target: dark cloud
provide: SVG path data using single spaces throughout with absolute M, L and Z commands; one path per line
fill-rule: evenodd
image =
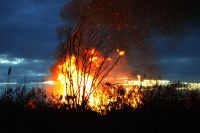
M 171 59 L 166 59 L 161 61 L 162 67 L 162 68 L 164 71 L 165 79 L 175 80 L 188 81 L 200 81 L 199 79 L 200 71 L 199 72 L 200 64 L 200 58 L 173 58 Z
M 159 58 L 159 63 L 161 66 L 162 76 L 163 74 L 165 78 L 174 80 L 195 81 L 200 81 L 200 70 L 199 72 L 200 64 L 200 51 L 199 53 L 200 45 L 200 32 L 199 34 L 200 29 L 200 25 L 196 25 L 197 21 L 186 24 L 184 36 L 183 34 L 181 38 L 175 39 L 174 36 L 169 37 L 169 36 L 159 34 L 159 33 L 152 35 L 152 39 L 156 44 L 157 48 L 156 52 Z
M 26 75 L 28 80 L 32 80 L 34 79 L 41 80 L 48 75 L 50 66 L 52 62 L 52 58 L 54 50 L 57 44 L 56 28 L 63 23 L 60 21 L 59 14 L 60 9 L 65 3 L 66 5 L 67 0 L 60 0 L 59 2 L 54 0 L 2 0 L 0 3 L 0 76 L 0 82 L 5 82 L 7 77 L 7 70 L 11 65 L 13 69 L 11 77 L 11 81 L 18 81 L 23 80 Z M 15 63 L 20 59 L 21 62 Z
M 161 35 L 165 35 L 173 41 L 173 45 L 175 46 L 175 42 L 180 38 L 181 38 L 184 31 L 185 25 L 189 20 L 199 19 L 199 8 L 195 0 L 176 0 L 172 1 L 166 0 L 154 0 L 153 2 L 148 0 L 108 0 L 71 0 L 69 4 L 66 4 L 61 13 L 63 20 L 73 22 L 78 20 L 81 16 L 86 15 L 88 22 L 88 27 L 86 28 L 95 27 L 98 31 L 101 29 L 112 29 L 111 40 L 108 45 L 112 47 L 116 47 L 124 49 L 127 49 L 127 55 L 129 64 L 133 69 L 133 71 L 139 73 L 143 73 L 146 75 L 153 75 L 157 73 L 156 71 L 159 70 L 158 57 L 156 54 L 156 46 L 155 42 L 150 41 L 149 35 L 150 37 L 153 30 L 157 30 Z
M 65 1 L 57 2 L 53 0 L 48 1 L 32 0 L 17 0 L 13 1 L 10 0 L 6 1 L 0 1 L 0 8 L 1 9 L 0 16 L 0 39 L 1 45 L 0 52 L 3 53 L 3 52 L 11 54 L 14 56 L 19 56 L 29 58 L 49 58 L 51 57 L 57 42 L 56 33 L 55 31 L 57 26 L 61 24 L 58 14 L 60 9 Z
M 24 58 L 13 57 L 5 54 L 4 55 L 0 55 L 0 82 L 6 82 L 7 78 L 7 74 L 9 66 L 10 67 L 12 67 L 11 78 L 12 81 L 21 82 L 26 77 L 28 81 L 35 80 L 39 80 L 37 81 L 44 80 L 49 74 L 49 66 L 51 65 L 52 61 L 50 60 L 34 59 Z
M 196 80 L 200 79 L 200 74 L 198 70 L 200 67 L 199 61 L 200 55 L 199 56 L 200 42 L 199 38 L 200 33 L 199 16 L 200 18 L 198 1 L 194 0 L 177 0 L 173 1 L 165 0 L 156 0 L 152 1 L 144 0 L 71 0 L 69 5 L 67 0 L 0 0 L 0 55 L 7 55 L 7 61 L 13 61 L 17 58 L 20 59 L 24 58 L 23 63 L 16 64 L 0 63 L 0 75 L 6 75 L 8 67 L 13 66 L 12 80 L 23 80 L 24 76 L 27 76 L 30 80 L 35 79 L 43 79 L 48 72 L 52 62 L 53 53 L 57 43 L 56 28 L 63 25 L 63 23 L 70 20 L 76 20 L 80 15 L 80 13 L 84 13 L 89 1 L 93 1 L 90 10 L 94 11 L 91 18 L 96 22 L 105 28 L 108 27 L 112 27 L 114 32 L 112 37 L 113 43 L 110 44 L 129 50 L 127 54 L 129 58 L 130 67 L 135 71 L 139 73 L 145 73 L 150 74 L 155 69 L 160 70 L 160 73 L 163 78 L 170 79 L 192 80 Z M 0 76 L 0 82 L 5 81 L 6 80 L 5 76 Z M 61 20 L 59 13 L 61 9 L 64 5 L 66 7 L 62 8 L 61 16 L 64 21 Z M 111 17 L 113 15 L 116 17 Z

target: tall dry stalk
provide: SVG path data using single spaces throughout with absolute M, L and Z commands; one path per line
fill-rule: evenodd
M 10 67 L 9 66 L 8 71 L 7 75 L 8 73 L 7 78 L 7 86 L 6 93 L 9 87 L 9 81 L 12 70 L 12 67 Z
M 65 77 L 66 91 L 66 99 L 69 103 L 71 101 L 74 108 L 76 105 L 80 105 L 85 108 L 91 95 L 101 84 L 102 82 L 114 67 L 123 55 L 116 55 L 112 61 L 110 57 L 114 55 L 114 51 L 113 48 L 106 47 L 104 43 L 108 36 L 109 32 L 99 33 L 90 29 L 85 26 L 87 22 L 86 18 L 81 18 L 78 22 L 74 29 L 70 29 L 66 30 L 66 28 L 59 30 L 60 43 L 57 49 L 56 53 L 56 57 L 57 63 L 65 64 L 62 67 L 62 73 Z M 89 91 L 86 90 L 90 81 Z M 76 75 L 76 81 L 74 81 L 74 75 Z M 76 67 L 76 72 L 74 69 L 74 63 Z M 64 63 L 68 60 L 67 64 Z M 97 60 L 92 61 L 96 58 Z

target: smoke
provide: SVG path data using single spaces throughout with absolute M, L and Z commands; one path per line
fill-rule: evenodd
M 194 1 L 182 0 L 176 0 L 172 1 L 166 0 L 156 0 L 152 1 L 148 0 L 72 0 L 64 6 L 61 12 L 61 16 L 64 21 L 73 23 L 77 21 L 83 15 L 87 16 L 88 22 L 88 28 L 95 28 L 97 31 L 105 29 L 111 29 L 110 37 L 106 44 L 110 47 L 115 47 L 127 50 L 126 55 L 128 60 L 129 66 L 135 73 L 140 73 L 144 75 L 155 75 L 159 69 L 159 64 L 156 58 L 156 50 L 154 42 L 150 41 L 149 37 L 152 31 L 156 30 L 163 34 L 170 35 L 174 35 L 182 31 L 184 24 L 188 19 L 192 18 L 195 11 L 198 7 L 195 8 L 195 4 Z

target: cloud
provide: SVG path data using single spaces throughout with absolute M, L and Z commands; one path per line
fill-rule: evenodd
M 10 76 L 10 81 L 15 82 L 23 82 L 24 78 L 27 77 L 25 78 L 29 81 L 39 81 L 44 80 L 44 79 L 49 77 L 50 75 L 50 74 L 49 70 L 53 60 L 32 59 L 18 57 L 14 57 L 9 55 L 0 55 L 0 82 L 5 82 L 7 78 L 7 74 L 9 66 L 10 67 L 12 67 L 11 78 Z
M 36 79 L 41 80 L 49 74 L 49 69 L 53 60 L 53 54 L 58 42 L 56 34 L 56 28 L 63 24 L 59 14 L 61 7 L 69 1 L 67 0 L 1 0 L 0 3 L 0 41 L 1 45 L 0 50 L 0 82 L 6 80 L 7 70 L 11 65 L 13 69 L 11 79 L 15 81 L 20 80 L 27 76 L 30 81 Z M 159 7 L 157 8 L 152 8 L 147 5 L 143 8 L 143 2 L 135 1 L 140 6 L 135 6 L 135 8 L 131 8 L 130 11 L 134 10 L 133 15 L 130 20 L 135 22 L 132 27 L 136 32 L 131 36 L 127 34 L 133 41 L 135 47 L 128 49 L 130 52 L 136 54 L 130 61 L 133 65 L 134 68 L 138 69 L 142 68 L 144 63 L 149 66 L 147 59 L 154 58 L 147 52 L 141 52 L 144 51 L 148 51 L 152 47 L 141 47 L 140 42 L 149 45 L 143 37 L 148 37 L 145 30 L 146 26 L 145 24 L 149 22 L 148 18 L 157 17 L 155 19 L 158 23 L 159 30 L 154 36 L 155 49 L 157 49 L 156 54 L 156 61 L 161 64 L 162 73 L 164 73 L 165 77 L 170 79 L 177 78 L 186 80 L 193 79 L 200 79 L 200 74 L 198 69 L 200 68 L 200 55 L 199 48 L 200 39 L 199 12 L 199 7 L 193 1 L 189 2 L 194 8 L 189 8 L 192 13 L 188 19 L 183 21 L 179 21 L 178 17 L 182 15 L 182 9 L 184 12 L 186 8 L 181 8 L 179 11 L 172 8 L 169 8 L 165 5 L 159 5 L 159 3 L 154 2 L 149 5 Z M 173 32 L 176 30 L 176 26 L 182 26 L 184 34 L 179 39 L 177 35 L 182 33 Z M 170 34 L 162 34 L 166 30 L 170 29 Z M 113 7 L 113 9 L 120 8 L 121 4 Z M 169 18 L 176 21 L 173 24 L 169 19 Z M 109 18 L 111 17 L 105 18 L 105 24 Z M 186 24 L 186 20 L 191 22 L 190 24 Z M 116 38 L 123 39 L 123 35 Z M 116 22 L 122 20 L 117 18 L 116 18 Z M 123 43 L 119 43 L 120 47 L 121 47 Z M 142 18 L 147 15 L 146 19 Z M 187 0 L 183 0 L 186 4 Z M 103 0 L 109 3 L 110 1 Z M 109 10 L 112 8 L 106 8 Z M 161 9 L 161 12 L 157 11 Z M 176 42 L 179 45 L 175 45 Z M 165 3 L 169 1 L 164 1 Z M 145 11 L 144 9 L 149 9 Z M 168 12 L 169 10 L 173 12 Z
M 28 80 L 42 80 L 49 75 L 49 69 L 53 60 L 53 54 L 58 42 L 57 43 L 56 28 L 63 23 L 59 17 L 59 12 L 62 6 L 66 4 L 67 0 L 61 0 L 57 1 L 53 0 L 8 0 L 4 1 L 0 1 L 0 30 L 0 40 L 1 44 L 0 51 L 0 82 L 6 81 L 8 68 L 12 66 L 11 81 L 23 81 L 24 77 L 27 77 Z
M 23 58 L 18 58 L 8 59 L 8 56 L 6 55 L 0 55 L 0 64 L 14 65 L 18 65 L 24 63 L 25 61 L 25 59 Z
M 67 2 L 63 0 L 58 2 L 53 0 L 48 1 L 32 0 L 17 0 L 13 1 L 9 0 L 7 1 L 0 1 L 0 10 L 1 8 L 0 17 L 0 40 L 1 44 L 0 53 L 4 53 L 9 54 L 15 56 L 21 56 L 25 58 L 39 58 L 43 59 L 48 58 L 52 58 L 53 53 L 55 48 L 57 44 L 56 28 L 62 23 L 61 19 L 59 18 L 59 14 L 60 8 Z
M 184 36 L 183 34 L 181 38 L 176 38 L 173 36 L 160 35 L 159 33 L 155 34 L 152 36 L 153 40 L 156 44 L 157 53 L 159 62 L 161 67 L 161 72 L 163 76 L 167 79 L 175 80 L 194 81 L 200 81 L 200 70 L 199 72 L 200 64 L 200 51 L 199 53 L 200 45 L 200 35 L 199 33 L 200 29 L 200 25 L 196 25 L 197 21 L 195 21 L 187 24 L 184 29 L 185 31 Z
M 112 31 L 109 35 L 111 39 L 106 43 L 106 47 L 111 47 L 124 49 L 128 50 L 126 52 L 127 59 L 131 68 L 133 68 L 132 72 L 145 73 L 141 75 L 148 75 L 153 77 L 160 68 L 158 63 L 159 59 L 157 54 L 155 42 L 149 41 L 149 37 L 152 31 L 156 30 L 161 35 L 167 36 L 170 41 L 172 46 L 175 47 L 175 43 L 178 39 L 184 37 L 181 36 L 185 29 L 185 25 L 188 21 L 192 21 L 195 19 L 199 19 L 199 15 L 197 15 L 200 11 L 196 4 L 195 0 L 176 0 L 172 1 L 166 0 L 154 0 L 153 2 L 148 0 L 85 0 L 71 0 L 63 9 L 61 13 L 62 18 L 67 22 L 71 21 L 72 22 L 79 20 L 80 16 L 86 15 L 87 22 L 86 27 L 88 30 L 91 26 L 93 31 L 95 28 L 97 32 L 102 31 L 101 29 L 105 29 L 103 31 L 107 29 Z M 165 54 L 169 57 L 169 53 L 171 53 L 171 57 L 179 55 L 182 51 L 177 52 L 172 49 L 168 48 L 169 46 L 164 46 L 168 49 L 162 49 L 164 55 Z M 180 48 L 185 46 L 179 43 Z
M 199 79 L 200 71 L 199 72 L 200 64 L 200 58 L 170 58 L 172 59 L 168 59 L 161 61 L 163 73 L 164 73 L 164 78 L 172 80 L 192 81 L 200 81 Z

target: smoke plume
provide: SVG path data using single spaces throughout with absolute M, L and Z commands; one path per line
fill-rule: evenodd
M 152 1 L 148 0 L 72 0 L 64 6 L 61 12 L 61 16 L 65 22 L 72 23 L 76 22 L 83 15 L 87 16 L 88 22 L 87 28 L 95 28 L 97 31 L 107 29 L 111 29 L 110 39 L 107 42 L 108 47 L 114 47 L 126 50 L 127 58 L 130 68 L 136 73 L 147 75 L 155 75 L 157 70 L 159 70 L 159 64 L 156 58 L 155 50 L 156 50 L 154 42 L 151 42 L 149 38 L 150 34 L 155 30 L 159 31 L 159 33 L 169 35 L 177 34 L 177 32 L 181 32 L 183 26 L 186 21 L 195 16 L 192 16 L 196 10 L 194 1 L 182 0 L 176 0 L 172 1 L 166 0 L 156 0 Z

